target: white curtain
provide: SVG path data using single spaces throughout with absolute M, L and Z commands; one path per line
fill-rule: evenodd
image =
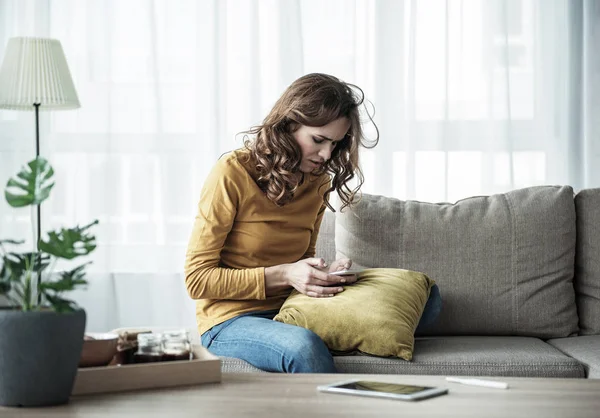
M 0 53 L 3 57 L 7 39 L 14 36 L 57 37 L 62 43 L 82 105 L 78 111 L 41 113 L 41 149 L 56 169 L 56 185 L 48 202 L 43 205 L 43 230 L 99 219 L 98 247 L 93 256 L 89 288 L 74 295 L 88 313 L 88 331 L 140 325 L 194 326 L 194 305 L 185 292 L 182 273 L 185 250 L 203 179 L 221 153 L 242 146 L 242 137 L 236 134 L 260 122 L 284 88 L 301 74 L 324 71 L 361 86 L 376 110 L 375 120 L 381 130 L 379 146 L 362 154 L 366 193 L 437 202 L 543 184 L 571 184 L 575 189 L 597 186 L 600 126 L 593 116 L 599 105 L 597 43 L 599 10 L 596 2 L 581 0 L 201 0 L 0 0 Z M 34 112 L 0 111 L 0 182 L 4 184 L 34 153 Z M 0 201 L 0 237 L 27 239 L 31 246 L 29 210 L 13 210 Z

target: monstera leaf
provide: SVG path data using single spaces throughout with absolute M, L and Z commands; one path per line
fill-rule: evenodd
M 34 160 L 30 161 L 27 165 L 22 167 L 21 171 L 17 173 L 16 177 L 10 178 L 6 185 L 5 194 L 6 199 L 10 206 L 15 207 L 22 207 L 30 205 L 38 205 L 47 199 L 54 184 L 52 180 L 54 173 L 53 169 L 46 159 L 39 157 Z
M 88 262 L 77 267 L 69 271 L 61 272 L 59 280 L 51 282 L 42 282 L 39 288 L 44 297 L 56 312 L 68 312 L 73 310 L 76 305 L 72 301 L 58 296 L 63 292 L 72 291 L 81 286 L 87 285 L 87 281 L 84 279 L 86 266 L 91 263 Z
M 91 262 L 88 262 L 77 267 L 69 271 L 61 272 L 59 280 L 51 282 L 41 282 L 40 289 L 44 292 L 52 291 L 57 292 L 72 291 L 78 286 L 87 285 L 87 281 L 84 279 L 85 275 L 85 268 Z
M 74 311 L 77 305 L 73 301 L 63 298 L 59 296 L 46 294 L 45 297 L 48 302 L 52 307 L 55 312 L 62 313 L 70 312 Z
M 53 231 L 48 233 L 48 240 L 42 240 L 39 245 L 39 249 L 44 252 L 60 258 L 69 259 L 86 255 L 93 251 L 96 247 L 95 237 L 87 232 L 87 230 L 98 223 L 98 219 L 85 226 L 66 229 L 64 228 L 59 231 Z

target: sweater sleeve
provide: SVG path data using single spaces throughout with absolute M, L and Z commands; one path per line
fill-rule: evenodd
M 226 158 L 222 157 L 212 170 L 205 182 L 202 190 L 197 212 L 186 255 L 185 268 L 185 282 L 187 290 L 192 299 L 213 299 L 252 300 L 265 299 L 264 272 L 264 267 L 248 269 L 234 269 L 222 267 L 220 263 L 220 255 L 227 237 L 232 228 L 241 199 L 245 180 Z

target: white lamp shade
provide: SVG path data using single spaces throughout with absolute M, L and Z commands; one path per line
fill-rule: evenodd
M 17 37 L 9 39 L 0 71 L 0 108 L 16 110 L 34 110 L 33 104 L 40 104 L 39 110 L 75 109 L 81 107 L 60 41 L 54 39 L 23 37 Z

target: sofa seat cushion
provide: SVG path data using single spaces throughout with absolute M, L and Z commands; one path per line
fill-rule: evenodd
M 364 355 L 334 356 L 335 363 L 339 373 L 376 374 L 449 375 L 480 376 L 552 377 L 571 377 L 581 378 L 585 377 L 585 370 L 582 364 L 539 339 L 527 337 L 457 336 L 459 337 L 428 337 L 416 339 L 413 361 L 409 362 L 400 359 L 373 357 Z M 255 372 L 260 371 L 239 359 L 223 358 L 223 372 Z
M 222 373 L 269 373 L 259 369 L 247 362 L 241 359 L 229 357 L 221 357 L 221 369 Z
M 527 336 L 545 339 L 567 337 L 578 332 L 578 319 L 573 284 L 576 235 L 575 207 L 572 187 L 541 186 L 517 190 L 503 194 L 467 198 L 454 203 L 426 203 L 365 194 L 354 208 L 336 214 L 335 244 L 338 255 L 353 259 L 355 267 L 377 267 L 398 268 L 422 272 L 437 283 L 444 297 L 444 305 L 436 323 L 425 332 L 430 336 L 449 335 Z
M 539 339 L 530 337 L 460 336 L 455 337 L 432 337 L 416 338 L 413 362 L 405 362 L 365 356 L 349 356 L 336 358 L 336 365 L 339 372 L 346 373 L 407 374 L 484 376 L 549 377 L 585 377 L 585 372 L 582 364 Z
M 600 335 L 592 335 L 590 336 L 582 336 L 556 339 L 548 340 L 547 342 L 558 349 L 562 352 L 574 358 L 584 365 L 588 378 L 600 379 Z

